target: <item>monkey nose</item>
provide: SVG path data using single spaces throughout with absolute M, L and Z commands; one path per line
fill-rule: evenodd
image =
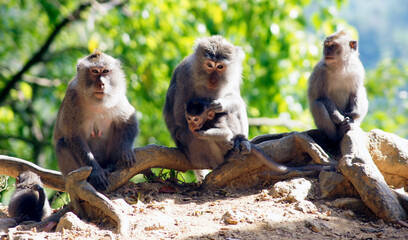
M 105 85 L 103 82 L 99 82 L 98 85 L 98 86 L 100 89 L 104 89 Z

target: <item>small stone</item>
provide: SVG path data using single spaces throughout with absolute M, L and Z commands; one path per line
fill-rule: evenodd
M 306 199 L 307 196 L 312 187 L 312 186 L 311 182 L 303 178 L 296 178 L 298 179 L 293 179 L 289 181 L 284 181 L 276 183 L 271 190 L 271 195 L 275 198 L 281 198 L 282 200 L 286 200 L 292 202 L 297 202 Z

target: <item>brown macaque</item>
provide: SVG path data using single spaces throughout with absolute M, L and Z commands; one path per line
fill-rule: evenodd
M 39 222 L 50 215 L 51 215 L 52 211 L 47 198 L 46 194 L 39 176 L 34 173 L 29 171 L 21 172 L 16 179 L 16 187 L 15 191 L 12 196 L 8 208 L 9 215 L 16 220 L 17 224 L 26 221 L 34 221 Z
M 226 148 L 224 144 L 224 139 L 221 141 L 215 137 L 201 137 L 191 132 L 185 117 L 185 106 L 190 99 L 197 98 L 201 98 L 210 100 L 211 108 L 218 112 L 231 112 L 237 115 L 238 120 L 240 127 L 240 133 L 245 136 L 248 136 L 248 124 L 247 119 L 246 106 L 241 96 L 240 91 L 242 67 L 242 62 L 245 56 L 241 48 L 233 45 L 221 36 L 211 36 L 197 41 L 195 52 L 187 57 L 175 68 L 167 93 L 163 112 L 166 124 L 169 131 L 178 148 L 186 155 L 189 160 L 195 167 L 205 169 L 214 169 L 224 162 L 225 156 L 230 149 Z
M 327 37 L 324 42 L 323 57 L 317 64 L 309 79 L 308 98 L 311 112 L 313 116 L 317 128 L 321 130 L 333 141 L 337 141 L 341 140 L 345 133 L 354 126 L 359 127 L 368 110 L 368 102 L 364 82 L 365 73 L 364 68 L 360 60 L 357 45 L 357 41 L 351 39 L 349 35 L 344 31 L 339 31 Z
M 135 158 L 132 150 L 135 138 L 138 133 L 138 123 L 136 117 L 135 110 L 126 97 L 126 80 L 120 62 L 108 55 L 96 50 L 90 55 L 79 60 L 77 66 L 77 76 L 69 83 L 66 93 L 59 110 L 54 130 L 53 140 L 60 170 L 65 178 L 69 172 L 84 166 L 89 166 L 93 168 L 88 180 L 97 190 L 106 190 L 109 183 L 108 177 L 118 166 L 129 167 L 135 163 Z
M 253 153 L 259 160 L 274 172 L 270 174 L 285 174 L 294 171 L 306 171 L 313 170 L 317 171 L 330 170 L 334 170 L 332 166 L 312 165 L 308 165 L 300 167 L 289 167 L 278 163 L 274 161 L 255 145 L 249 141 L 246 137 L 239 133 L 240 131 L 240 125 L 237 116 L 229 112 L 215 113 L 214 109 L 211 108 L 211 103 L 204 99 L 193 98 L 189 101 L 186 106 L 185 116 L 189 126 L 190 131 L 201 137 L 220 139 L 220 141 L 224 141 L 225 147 L 244 154 Z

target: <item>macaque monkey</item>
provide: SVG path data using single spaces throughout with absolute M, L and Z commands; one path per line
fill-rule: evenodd
M 226 147 L 224 139 L 221 142 L 217 137 L 201 138 L 190 131 L 185 115 L 185 106 L 190 99 L 195 98 L 209 99 L 212 108 L 217 112 L 231 112 L 236 114 L 240 127 L 240 134 L 248 137 L 248 123 L 247 119 L 246 106 L 241 96 L 240 91 L 242 67 L 242 62 L 245 56 L 241 48 L 233 45 L 221 36 L 213 36 L 197 41 L 194 53 L 188 56 L 175 68 L 167 93 L 163 112 L 166 124 L 169 131 L 178 148 L 182 151 L 193 165 L 198 168 L 207 169 L 214 169 L 220 165 L 224 160 L 225 156 L 230 149 Z
M 16 220 L 17 224 L 26 221 L 34 221 L 39 222 L 50 215 L 52 212 L 52 210 L 47 199 L 46 194 L 39 176 L 34 173 L 29 171 L 26 171 L 19 174 L 19 175 L 16 179 L 16 188 L 10 200 L 10 203 L 8 209 L 9 215 Z
M 360 60 L 357 45 L 357 41 L 351 39 L 345 31 L 339 31 L 327 37 L 324 42 L 323 57 L 317 64 L 309 79 L 308 98 L 311 111 L 317 128 L 321 130 L 333 141 L 340 141 L 344 135 L 353 125 L 359 127 L 368 110 L 368 102 L 364 82 L 365 73 L 364 68 Z
M 306 171 L 313 170 L 318 171 L 329 170 L 333 170 L 333 166 L 310 165 L 299 167 L 288 167 L 278 163 L 269 158 L 266 154 L 244 136 L 240 134 L 240 125 L 237 116 L 229 112 L 215 113 L 215 110 L 211 108 L 211 103 L 203 99 L 194 98 L 189 101 L 186 106 L 185 116 L 190 130 L 192 133 L 202 138 L 208 138 L 219 139 L 224 142 L 226 149 L 232 149 L 235 151 L 247 151 L 246 153 L 252 152 L 260 161 L 271 169 L 276 174 L 285 174 L 294 171 Z
M 119 166 L 130 167 L 135 163 L 135 158 L 132 150 L 134 141 L 138 133 L 138 124 L 134 109 L 126 98 L 126 80 L 119 61 L 95 49 L 92 54 L 79 60 L 77 66 L 77 75 L 69 84 L 65 96 L 60 107 L 54 129 L 53 140 L 60 169 L 65 178 L 69 172 L 84 166 L 89 166 L 93 168 L 88 180 L 97 190 L 107 190 L 109 174 Z

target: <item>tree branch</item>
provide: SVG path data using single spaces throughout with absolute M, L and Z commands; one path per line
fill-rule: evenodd
M 61 21 L 50 34 L 45 42 L 39 50 L 32 57 L 24 66 L 24 67 L 9 80 L 4 88 L 0 93 L 0 106 L 9 94 L 10 90 L 14 88 L 17 82 L 21 80 L 23 74 L 27 72 L 33 65 L 41 61 L 42 58 L 55 38 L 59 33 L 67 24 L 80 18 L 80 13 L 90 6 L 91 6 L 91 2 L 82 3 L 70 16 L 68 16 Z
M 31 171 L 35 173 L 41 177 L 41 180 L 46 187 L 54 189 L 60 191 L 64 191 L 65 187 L 65 181 L 64 181 L 61 173 L 57 171 L 45 169 L 31 162 L 17 158 L 3 155 L 0 155 L 0 175 L 7 175 L 16 178 L 21 172 L 26 171 Z

